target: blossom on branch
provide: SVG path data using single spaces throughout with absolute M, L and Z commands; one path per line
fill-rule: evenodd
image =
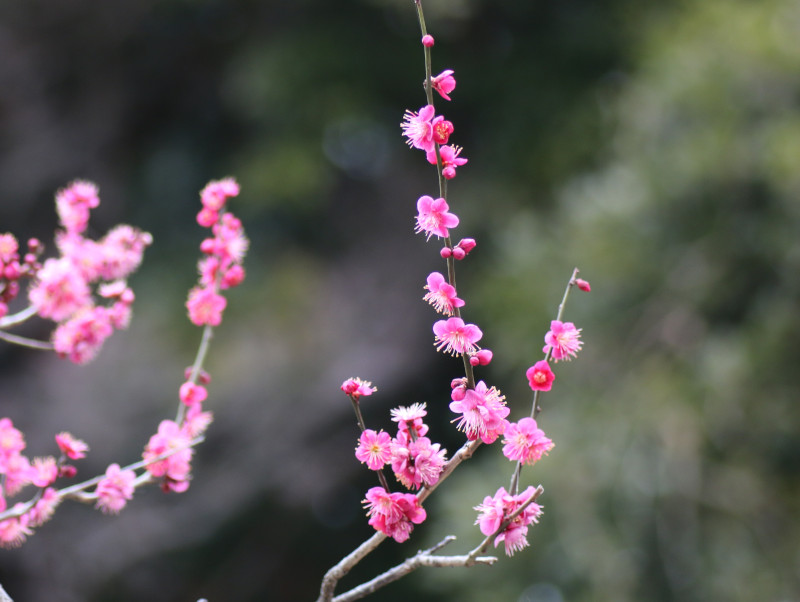
M 449 406 L 452 411 L 461 415 L 457 425 L 458 430 L 464 431 L 469 440 L 475 440 L 479 438 L 485 443 L 492 443 L 504 432 L 508 423 L 506 419 L 510 411 L 505 402 L 505 397 L 494 387 L 487 387 L 484 381 L 479 381 L 473 390 L 461 384 L 453 388 L 451 395 L 452 401 Z
M 577 329 L 573 323 L 569 322 L 564 323 L 554 319 L 551 323 L 550 329 L 546 334 L 544 339 L 546 344 L 543 349 L 544 354 L 552 350 L 552 356 L 555 361 L 568 360 L 576 356 L 577 352 L 581 349 L 583 344 L 580 340 L 580 335 L 581 329 Z
M 444 198 L 440 198 L 434 199 L 428 195 L 424 195 L 418 199 L 417 204 L 418 214 L 416 220 L 417 224 L 415 228 L 415 232 L 427 232 L 427 240 L 433 235 L 442 238 L 449 236 L 449 228 L 455 228 L 459 223 L 459 218 L 454 214 L 449 212 L 449 206 Z
M 415 524 L 421 524 L 426 518 L 426 511 L 422 508 L 416 495 L 411 493 L 389 493 L 381 487 L 373 487 L 367 493 L 363 503 L 370 518 L 369 523 L 375 529 L 391 537 L 400 544 L 409 538 Z
M 391 438 L 389 434 L 383 431 L 377 432 L 371 429 L 367 429 L 361 433 L 359 440 L 359 444 L 356 448 L 355 454 L 357 459 L 362 463 L 366 463 L 369 470 L 379 470 L 391 460 Z
M 550 391 L 555 378 L 555 375 L 546 360 L 541 360 L 537 362 L 526 371 L 526 376 L 529 382 L 529 385 L 533 391 Z
M 434 323 L 433 327 L 436 349 L 452 355 L 469 354 L 475 353 L 477 349 L 476 343 L 482 338 L 482 332 L 475 324 L 466 324 L 461 318 L 455 317 L 451 317 L 446 320 L 440 320 Z
M 531 486 L 521 493 L 515 496 L 508 493 L 503 487 L 499 487 L 494 497 L 486 496 L 483 503 L 473 508 L 480 513 L 474 524 L 480 525 L 481 532 L 487 536 L 493 535 L 501 526 L 506 519 L 535 494 L 536 489 Z M 542 507 L 532 501 L 526 508 L 503 529 L 494 539 L 494 546 L 497 547 L 501 542 L 505 544 L 505 553 L 509 556 L 529 545 L 527 539 L 528 526 L 532 523 L 537 523 L 542 513 Z
M 463 307 L 465 302 L 457 296 L 456 289 L 446 281 L 445 277 L 440 272 L 433 272 L 428 276 L 426 286 L 423 288 L 429 292 L 424 295 L 423 300 L 429 303 L 437 312 L 449 316 L 453 315 L 455 308 Z
M 503 442 L 503 453 L 509 460 L 531 465 L 538 461 L 542 456 L 547 454 L 554 446 L 553 441 L 546 436 L 543 430 L 539 428 L 534 418 L 526 417 L 515 423 L 510 423 L 505 431 Z
M 107 469 L 104 477 L 97 485 L 96 490 L 97 500 L 96 507 L 107 514 L 118 514 L 127 503 L 132 498 L 134 490 L 134 483 L 136 475 L 133 470 L 121 470 L 119 464 L 113 463 Z

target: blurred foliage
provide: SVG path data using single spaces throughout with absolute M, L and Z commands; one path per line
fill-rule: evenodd
M 577 361 L 556 365 L 556 387 L 544 397 L 540 424 L 557 445 L 548 458 L 522 474 L 525 481 L 544 484 L 545 516 L 531 534 L 532 547 L 490 568 L 424 571 L 386 589 L 377 599 L 542 601 L 800 600 L 800 474 L 799 346 L 800 330 L 800 5 L 790 0 L 716 0 L 659 2 L 429 0 L 425 5 L 428 27 L 435 36 L 434 69 L 455 68 L 459 88 L 445 110 L 470 161 L 449 186 L 451 204 L 463 221 L 457 235 L 476 237 L 479 247 L 459 268 L 459 292 L 468 301 L 465 316 L 481 325 L 496 362 L 480 376 L 506 393 L 515 419 L 530 412 L 523 371 L 541 356 L 542 338 L 574 265 L 593 286 L 591 294 L 572 293 L 565 317 L 583 328 L 585 347 Z M 186 274 L 196 241 L 183 232 L 205 179 L 232 173 L 243 185 L 241 213 L 252 239 L 249 291 L 236 301 L 246 319 L 233 332 L 244 337 L 251 322 L 280 332 L 289 354 L 318 345 L 310 292 L 349 254 L 359 254 L 383 287 L 402 276 L 385 272 L 391 251 L 372 219 L 410 239 L 414 201 L 435 183 L 422 157 L 403 148 L 397 127 L 404 109 L 422 106 L 422 53 L 412 2 L 133 1 L 109 4 L 33 1 L 0 6 L 0 49 L 9 59 L 0 107 L 1 174 L 8 187 L 0 212 L 0 228 L 47 233 L 52 191 L 73 177 L 92 177 L 118 201 L 100 220 L 127 220 L 155 232 L 157 244 L 147 258 L 158 267 L 143 279 L 141 297 Z M 313 506 L 287 508 L 270 492 L 249 508 L 233 509 L 227 523 L 187 551 L 155 555 L 110 580 L 99 599 L 142 599 L 144 587 L 175 581 L 147 599 L 295 600 L 314 595 L 321 573 L 368 534 L 360 519 L 323 520 Z M 479 542 L 472 507 L 506 483 L 509 469 L 498 448 L 486 448 L 428 502 L 430 520 L 406 548 L 384 543 L 381 561 L 395 562 L 453 532 L 463 550 Z M 425 354 L 411 384 L 391 385 L 401 404 L 446 397 L 451 369 Z M 331 511 L 347 513 L 370 483 L 343 483 Z M 436 431 L 443 432 L 450 417 L 440 409 L 431 412 Z M 220 331 L 221 345 L 236 364 L 235 341 Z M 425 269 L 391 264 L 421 282 Z M 172 320 L 145 308 L 142 312 L 166 327 Z M 225 563 L 208 564 L 220 550 L 229 550 Z M 347 422 L 342 439 L 350 446 L 354 426 Z M 407 197 L 399 214 L 386 205 Z M 416 296 L 419 290 L 393 290 L 390 294 Z M 371 294 L 358 280 L 354 295 Z

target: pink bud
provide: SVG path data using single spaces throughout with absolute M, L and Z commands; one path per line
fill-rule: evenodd
M 440 256 L 445 259 L 447 259 L 452 256 L 453 252 L 449 247 L 443 247 L 440 251 Z
M 587 292 L 591 292 L 591 287 L 589 282 L 585 280 L 579 278 L 574 281 L 580 290 Z
M 460 247 L 456 246 L 453 250 L 453 257 L 457 260 L 461 260 L 466 256 L 466 252 Z
M 476 355 L 472 355 L 471 357 L 470 355 L 469 361 L 470 365 L 474 367 L 479 365 L 480 364 L 480 360 L 479 359 Z
M 231 288 L 239 285 L 244 280 L 245 274 L 244 268 L 238 264 L 233 264 L 226 272 L 224 275 L 221 283 L 223 288 Z
M 27 242 L 28 249 L 30 253 L 36 253 L 41 252 L 42 248 L 41 242 L 36 238 L 30 238 Z
M 459 242 L 457 246 L 463 249 L 465 253 L 469 254 L 468 253 L 475 248 L 477 244 L 475 240 L 471 238 L 464 238 Z
M 202 402 L 206 399 L 208 394 L 204 386 L 194 384 L 190 380 L 181 385 L 179 392 L 179 396 L 181 401 L 188 406 L 191 406 Z
M 444 178 L 449 180 L 455 178 L 456 174 L 456 169 L 452 166 L 447 166 L 443 168 L 442 174 Z
M 0 319 L 2 319 L 8 313 L 9 309 L 6 303 L 0 301 Z
M 216 250 L 216 240 L 213 238 L 207 238 L 201 242 L 200 249 L 203 253 L 210 254 L 214 254 Z
M 426 35 L 422 37 L 422 43 L 424 47 L 429 48 L 433 46 L 435 42 L 434 37 L 430 35 Z
M 63 465 L 59 467 L 58 472 L 58 476 L 64 478 L 73 478 L 77 473 L 76 467 L 66 464 L 68 465 Z
M 19 278 L 21 274 L 20 266 L 17 261 L 13 261 L 6 266 L 3 272 L 4 275 L 7 280 L 15 280 Z
M 493 355 L 492 351 L 488 349 L 481 349 L 476 353 L 474 357 L 476 357 L 479 361 L 480 365 L 487 365 L 492 361 Z
M 209 228 L 217 222 L 218 218 L 218 213 L 210 209 L 203 207 L 197 215 L 197 223 L 203 227 Z

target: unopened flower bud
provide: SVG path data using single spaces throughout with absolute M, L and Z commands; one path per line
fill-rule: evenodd
M 480 364 L 480 360 L 479 359 L 476 355 L 472 355 L 471 357 L 470 355 L 469 361 L 470 365 L 474 367 L 478 366 Z
M 456 246 L 453 250 L 453 257 L 457 260 L 461 260 L 466 256 L 466 252 L 460 247 Z
M 493 357 L 493 352 L 488 349 L 481 349 L 476 353 L 474 357 L 476 357 L 479 361 L 480 365 L 488 365 L 491 361 Z
M 440 251 L 440 256 L 445 259 L 447 259 L 452 256 L 453 252 L 451 248 L 444 246 Z
M 203 207 L 197 215 L 197 221 L 200 226 L 208 228 L 212 226 L 217 222 L 218 218 L 218 213 L 210 209 Z
M 42 245 L 40 241 L 36 238 L 30 238 L 27 242 L 28 252 L 36 254 L 42 251 Z
M 589 292 L 591 291 L 591 287 L 589 282 L 585 280 L 578 278 L 574 280 L 574 282 L 579 289 L 585 292 Z
M 456 174 L 456 169 L 451 166 L 447 166 L 443 169 L 442 173 L 443 177 L 448 180 L 455 178 Z
M 71 478 L 75 477 L 77 473 L 77 469 L 75 466 L 66 464 L 68 465 L 63 465 L 59 467 L 58 472 L 58 476 L 62 478 Z
M 475 248 L 477 244 L 475 240 L 471 238 L 464 238 L 459 242 L 457 246 L 463 249 L 465 253 L 469 254 L 468 253 Z
M 435 42 L 434 37 L 430 35 L 426 35 L 422 37 L 422 45 L 427 48 L 429 48 L 433 46 Z

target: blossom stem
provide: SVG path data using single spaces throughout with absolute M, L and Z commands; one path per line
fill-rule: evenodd
M 8 333 L 4 331 L 0 331 L 0 339 L 4 340 L 8 342 L 35 349 L 49 350 L 53 350 L 54 348 L 53 344 L 49 342 L 41 341 Z
M 29 307 L 14 314 L 8 315 L 0 319 L 0 327 L 4 328 L 16 325 L 25 321 L 33 316 L 37 314 L 37 309 L 30 305 Z
M 195 360 L 193 364 L 189 380 L 193 383 L 196 384 L 203 367 L 204 362 L 209 349 L 211 340 L 213 337 L 213 327 L 209 325 L 205 325 L 200 343 Z M 180 425 L 183 420 L 186 407 L 184 403 L 180 402 L 176 418 L 176 423 Z

